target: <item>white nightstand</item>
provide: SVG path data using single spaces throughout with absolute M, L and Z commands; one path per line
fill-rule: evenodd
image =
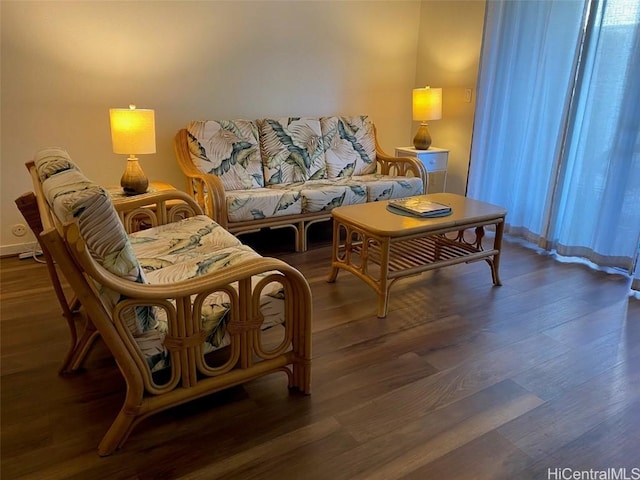
M 397 147 L 395 151 L 396 157 L 416 157 L 423 163 L 428 173 L 428 189 L 427 193 L 437 193 L 445 191 L 447 170 L 448 156 L 449 150 L 435 147 L 431 147 L 427 150 L 418 150 L 413 147 Z

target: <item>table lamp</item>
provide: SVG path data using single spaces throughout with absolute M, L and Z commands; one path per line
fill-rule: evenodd
M 431 120 L 437 120 L 442 118 L 442 88 L 432 88 L 428 86 L 424 88 L 418 88 L 413 90 L 413 120 L 422 122 L 413 140 L 414 147 L 418 150 L 427 150 L 430 146 L 432 141 L 428 128 L 427 122 Z
M 136 109 L 135 105 L 130 105 L 128 109 L 109 109 L 113 153 L 119 154 L 129 154 L 126 167 L 121 179 L 121 185 L 125 193 L 130 196 L 147 192 L 148 181 L 135 155 L 140 154 L 150 154 L 156 152 L 155 135 L 155 121 L 154 110 L 148 109 Z

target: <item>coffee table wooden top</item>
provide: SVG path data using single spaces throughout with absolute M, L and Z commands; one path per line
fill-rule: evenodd
M 451 216 L 432 218 L 423 218 L 400 213 L 391 212 L 387 209 L 388 201 L 370 202 L 361 204 L 338 207 L 332 210 L 332 215 L 337 219 L 361 228 L 375 235 L 393 237 L 407 236 L 416 233 L 426 233 L 432 230 L 461 227 L 505 217 L 507 211 L 502 207 L 471 199 L 460 195 L 449 193 L 434 193 L 428 195 L 430 200 L 451 206 L 452 210 Z

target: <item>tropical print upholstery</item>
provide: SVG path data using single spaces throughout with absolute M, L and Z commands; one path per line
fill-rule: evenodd
M 319 118 L 309 118 L 290 117 L 286 118 L 258 120 L 259 134 L 266 186 L 277 184 L 288 184 L 302 181 L 326 178 L 326 166 L 323 143 Z
M 161 256 L 166 255 L 173 255 L 174 261 L 178 259 L 183 254 L 187 257 L 201 254 L 205 252 L 220 248 L 235 247 L 242 245 L 240 240 L 204 214 L 192 217 L 186 218 L 176 222 L 147 229 L 132 233 L 129 236 L 136 255 L 144 269 L 148 271 L 164 267 Z
M 333 116 L 320 118 L 326 160 L 328 178 L 347 178 L 353 175 L 363 175 L 375 173 L 377 168 L 375 142 L 375 134 L 372 121 L 366 116 L 358 116 L 344 117 Z
M 400 177 L 388 176 L 374 173 L 374 174 L 355 176 L 351 177 L 346 183 L 353 184 L 366 188 L 367 194 L 367 201 L 377 201 L 419 195 L 423 193 L 423 185 L 421 179 L 416 177 Z
M 96 193 L 92 195 L 82 195 L 73 206 L 73 210 L 80 233 L 93 257 L 107 270 L 130 281 L 138 283 L 147 283 L 144 272 L 133 251 L 127 235 L 111 202 L 109 195 L 99 185 L 85 191 Z M 124 309 L 122 318 L 134 338 L 139 337 L 143 332 L 156 329 L 157 325 L 153 309 L 149 306 L 138 306 Z M 112 308 L 127 297 L 100 285 L 99 290 L 102 299 Z
M 57 216 L 62 222 L 66 223 L 73 220 L 73 204 L 83 195 L 94 195 L 95 191 L 86 191 L 94 188 L 96 185 L 77 169 L 73 168 L 60 171 L 54 175 L 50 175 L 46 180 L 42 182 L 43 191 L 48 202 Z
M 310 180 L 310 181 L 289 185 L 284 188 L 298 192 L 301 196 L 302 208 L 302 213 L 309 213 L 325 211 L 329 211 L 338 206 L 365 203 L 367 199 L 366 191 L 363 187 L 353 184 L 340 183 L 332 180 Z
M 62 149 L 54 147 L 42 150 L 36 154 L 35 161 L 37 167 L 36 169 L 41 182 L 45 180 L 51 176 L 66 170 L 75 169 L 77 170 L 77 166 L 72 162 L 67 152 Z
M 130 237 L 133 248 L 145 271 L 148 284 L 170 284 L 183 280 L 193 278 L 261 257 L 255 251 L 241 243 L 238 239 L 208 217 L 204 216 L 196 216 L 173 223 L 133 233 Z M 202 307 L 202 327 L 207 333 L 203 347 L 204 354 L 229 344 L 229 336 L 225 328 L 230 318 L 230 301 L 228 295 L 224 292 L 217 291 L 207 296 Z M 273 282 L 261 293 L 260 306 L 264 320 L 261 327 L 264 330 L 283 323 L 285 317 L 282 285 Z M 147 359 L 153 371 L 166 367 L 169 361 L 168 353 L 162 346 L 162 341 L 168 330 L 166 310 L 156 307 L 155 314 L 157 321 L 156 330 L 160 333 L 153 358 Z M 254 284 L 269 273 L 266 273 L 251 279 Z
M 299 214 L 302 210 L 302 205 L 300 193 L 289 189 L 269 188 L 261 188 L 263 189 L 239 190 L 226 192 L 228 220 L 232 222 L 236 222 L 250 220 L 255 220 L 284 215 Z
M 234 190 L 264 187 L 264 179 L 257 127 L 255 122 L 244 120 L 210 120 L 190 122 L 187 126 L 189 141 L 189 149 L 193 163 L 201 172 L 216 175 L 220 178 L 226 190 Z

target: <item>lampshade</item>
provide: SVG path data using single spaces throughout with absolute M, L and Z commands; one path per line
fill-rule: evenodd
M 154 110 L 146 109 L 136 109 L 135 105 L 130 105 L 129 109 L 109 109 L 113 152 L 119 154 L 129 154 L 126 167 L 121 179 L 121 185 L 125 193 L 129 195 L 135 195 L 145 193 L 148 187 L 148 181 L 135 155 L 156 153 L 155 134 L 155 121 Z
M 136 109 L 134 104 L 127 109 L 110 109 L 110 119 L 112 143 L 113 152 L 119 154 L 150 154 L 156 152 L 155 133 L 155 121 L 154 110 L 148 109 Z
M 432 88 L 428 86 L 424 88 L 418 88 L 413 90 L 413 120 L 418 121 L 422 121 L 437 120 L 442 118 L 442 88 Z

